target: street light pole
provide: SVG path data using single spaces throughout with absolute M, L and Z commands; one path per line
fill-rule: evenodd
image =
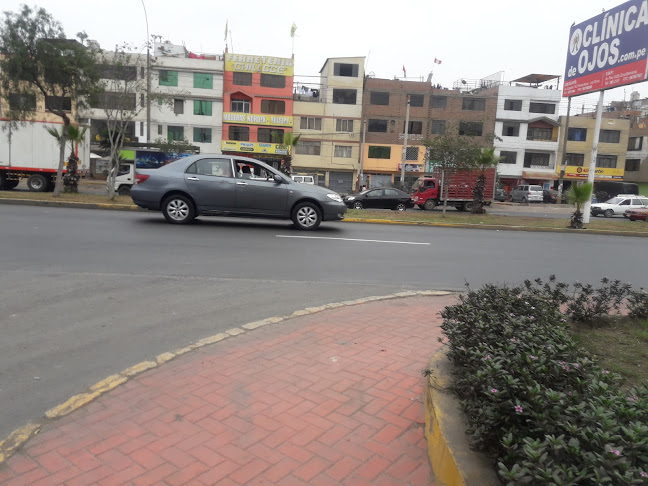
M 563 187 L 565 174 L 566 170 L 567 160 L 567 146 L 569 125 L 570 113 L 570 109 L 571 105 L 572 97 L 568 97 L 568 101 L 567 114 L 566 120 L 565 131 L 563 135 L 563 159 L 561 162 L 561 169 L 559 178 L 558 193 L 558 204 L 561 204 L 563 201 Z
M 408 136 L 408 130 L 410 107 L 410 97 L 408 94 L 407 99 L 407 104 L 405 125 L 404 136 L 404 141 L 402 154 L 401 175 L 401 189 L 405 191 L 405 169 L 407 152 Z
M 147 35 L 147 40 L 146 44 L 147 52 L 147 77 L 146 100 L 146 118 L 147 116 L 146 125 L 146 139 L 147 143 L 150 143 L 151 137 L 151 105 L 150 101 L 151 83 L 151 74 L 150 51 L 150 40 L 148 20 L 147 13 L 145 5 L 144 0 L 141 0 L 144 9 L 146 25 Z

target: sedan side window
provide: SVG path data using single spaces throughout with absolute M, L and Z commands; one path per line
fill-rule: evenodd
M 382 190 L 374 190 L 367 193 L 367 197 L 380 197 L 382 194 Z
M 625 199 L 627 200 L 623 200 L 619 205 L 630 205 L 630 199 Z
M 253 162 L 235 159 L 234 164 L 237 178 L 257 180 L 260 181 L 269 181 L 274 182 L 274 173 L 259 164 Z
M 188 168 L 186 172 L 189 173 L 206 176 L 227 177 L 231 178 L 233 176 L 231 163 L 230 159 L 213 159 L 202 159 L 197 161 Z
M 385 189 L 384 191 L 386 196 L 399 196 L 399 194 L 396 190 L 392 189 Z

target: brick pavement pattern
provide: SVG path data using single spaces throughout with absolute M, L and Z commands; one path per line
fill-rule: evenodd
M 434 485 L 426 448 L 423 403 L 424 379 L 421 373 L 431 355 L 440 347 L 439 309 L 456 301 L 454 295 L 439 297 L 409 297 L 338 308 L 270 325 L 189 353 L 134 378 L 81 409 L 47 425 L 0 468 L 0 485 L 146 485 L 150 484 L 243 485 Z

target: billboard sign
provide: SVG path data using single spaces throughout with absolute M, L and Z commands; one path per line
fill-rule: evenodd
M 289 58 L 284 58 L 265 56 L 255 56 L 230 53 L 225 53 L 225 71 L 260 73 L 271 74 L 285 76 L 293 76 L 294 72 L 293 63 L 293 59 Z
M 563 92 L 564 97 L 584 94 L 636 83 L 643 81 L 647 78 L 648 40 L 648 0 L 631 0 L 570 28 L 570 32 Z

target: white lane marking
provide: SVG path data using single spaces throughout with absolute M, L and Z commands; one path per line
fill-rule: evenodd
M 399 241 L 379 240 L 365 239 L 343 238 L 329 237 L 307 236 L 276 235 L 277 237 L 282 238 L 290 238 L 313 239 L 336 240 L 346 241 L 365 242 L 387 243 L 396 244 L 421 245 L 430 245 L 430 243 L 424 242 L 415 242 Z

